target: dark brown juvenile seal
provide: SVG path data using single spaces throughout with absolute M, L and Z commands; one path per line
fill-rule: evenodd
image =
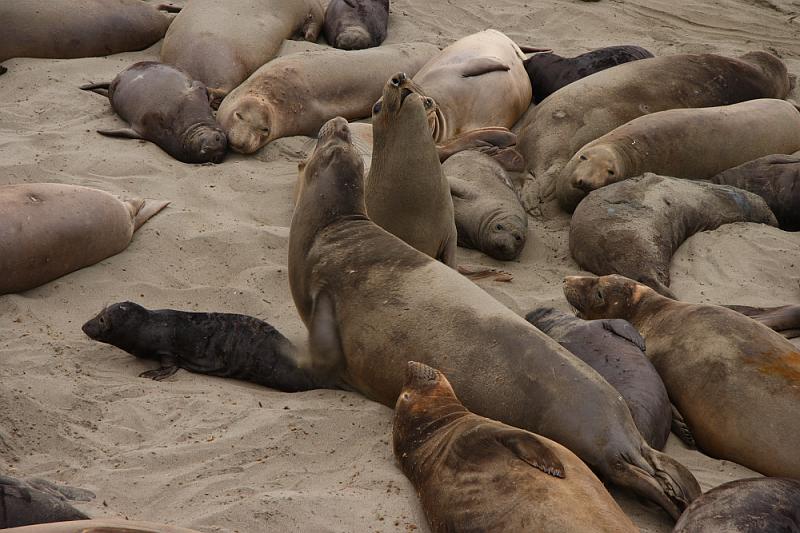
M 768 476 L 781 476 L 800 479 L 800 457 L 797 446 L 800 430 L 800 352 L 790 341 L 758 322 L 732 310 L 723 307 L 674 301 L 635 281 L 617 275 L 598 278 L 573 276 L 565 279 L 564 293 L 583 318 L 621 318 L 629 321 L 641 333 L 647 344 L 647 354 L 662 377 L 670 397 L 684 417 L 700 450 L 713 457 L 733 461 Z
M 19 292 L 33 288 L 84 267 L 92 265 L 125 249 L 136 231 L 150 218 L 167 206 L 170 202 L 137 199 L 121 200 L 106 192 L 91 188 L 61 184 L 41 183 L 33 184 L 7 185 L 0 187 L 0 271 L 7 274 L 0 277 L 0 294 Z
M 187 163 L 219 163 L 223 160 L 227 146 L 227 138 L 213 116 L 206 87 L 201 82 L 192 80 L 182 71 L 174 67 L 160 63 L 147 61 L 137 63 L 123 71 L 110 83 L 89 84 L 80 87 L 108 97 L 114 110 L 131 127 L 97 131 L 103 135 L 147 140 L 156 144 L 177 160 Z
M 471 413 L 462 405 L 445 376 L 427 365 L 409 361 L 404 385 L 396 403 L 393 425 L 393 453 L 416 489 L 432 531 L 438 533 L 461 531 L 500 531 L 510 533 L 536 531 L 542 533 L 634 532 L 639 531 L 618 506 L 600 481 L 582 461 L 566 448 L 551 440 Z
M 697 232 L 712 230 L 724 224 L 735 222 L 752 222 L 777 225 L 774 216 L 761 198 L 754 194 L 731 187 L 648 174 L 607 186 L 592 192 L 577 207 L 570 223 L 570 252 L 581 268 L 598 275 L 620 274 L 650 286 L 673 299 L 674 295 L 669 289 L 669 269 L 672 255 L 686 239 Z
M 312 368 L 373 399 L 391 407 L 399 395 L 407 362 L 414 359 L 446 371 L 461 401 L 473 412 L 542 435 L 566 446 L 607 480 L 630 489 L 658 503 L 674 517 L 699 493 L 699 485 L 687 469 L 671 458 L 649 447 L 640 435 L 621 396 L 592 369 L 456 271 L 418 251 L 369 220 L 364 201 L 363 167 L 361 157 L 351 144 L 347 122 L 340 118 L 330 121 L 320 132 L 318 144 L 305 169 L 299 200 L 292 219 L 289 248 L 290 286 L 297 309 L 308 329 Z
M 787 338 L 793 338 L 800 337 L 800 305 L 790 305 L 768 308 L 755 307 L 739 305 L 724 305 L 728 308 L 750 317 L 758 321 Z
M 199 532 L 176 526 L 139 521 L 116 519 L 95 519 L 91 520 L 83 520 L 34 525 L 11 529 L 6 533 L 199 533 Z
M 552 93 L 569 84 L 590 75 L 623 63 L 654 57 L 652 53 L 639 46 L 626 45 L 600 48 L 571 58 L 563 57 L 550 52 L 538 53 L 531 56 L 524 61 L 525 68 L 531 82 L 533 93 L 533 102 L 538 104 Z
M 323 29 L 326 40 L 330 45 L 343 50 L 354 50 L 379 46 L 386 38 L 389 13 L 389 0 L 331 0 L 326 9 Z
M 800 531 L 800 481 L 786 478 L 752 478 L 729 482 L 711 489 L 692 503 L 675 526 L 673 533 L 795 533 Z
M 40 479 L 35 479 L 24 481 L 6 476 L 0 474 L 0 529 L 46 523 L 88 519 L 87 515 L 70 505 L 67 501 L 88 501 L 96 497 L 91 491 L 56 484 Z
M 775 215 L 782 229 L 790 231 L 800 231 L 800 156 L 776 154 L 760 158 L 722 172 L 709 180 L 714 183 L 734 186 L 759 195 L 765 200 Z

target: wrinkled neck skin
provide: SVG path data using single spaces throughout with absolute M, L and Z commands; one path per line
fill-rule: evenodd
M 431 136 L 436 144 L 442 144 L 449 140 L 452 136 L 448 131 L 448 124 L 444 114 L 438 102 L 434 101 L 433 109 L 429 110 L 426 116 Z

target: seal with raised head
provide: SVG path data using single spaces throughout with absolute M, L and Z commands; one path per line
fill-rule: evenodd
M 701 496 L 689 506 L 675 526 L 672 533 L 794 533 L 800 530 L 800 481 L 795 479 L 777 478 L 751 478 L 729 482 L 713 488 Z
M 108 97 L 114 111 L 129 124 L 128 128 L 98 130 L 102 135 L 147 140 L 153 142 L 177 160 L 187 163 L 222 162 L 227 146 L 227 138 L 213 116 L 208 92 L 203 83 L 190 79 L 186 73 L 175 67 L 156 62 L 147 61 L 137 63 L 123 71 L 110 83 L 99 83 L 84 85 L 80 89 L 89 90 Z
M 393 425 L 393 450 L 401 468 L 416 489 L 432 531 L 438 533 L 461 531 L 492 531 L 513 533 L 535 531 L 542 533 L 634 532 L 638 530 L 606 490 L 602 483 L 576 455 L 558 443 L 533 433 L 473 414 L 460 402 L 448 380 L 441 372 L 421 363 L 408 362 L 405 382 L 396 403 Z
M 117 519 L 94 519 L 90 520 L 82 520 L 33 525 L 6 530 L 4 533 L 200 533 L 196 531 L 171 525 L 140 521 Z
M 629 45 L 599 48 L 574 57 L 563 57 L 551 52 L 544 52 L 535 54 L 527 58 L 524 62 L 526 71 L 531 82 L 533 94 L 533 102 L 538 104 L 548 96 L 561 88 L 587 76 L 627 62 L 654 57 L 652 53 L 642 47 Z
M 393 406 L 403 386 L 403 374 L 408 361 L 416 360 L 445 371 L 459 397 L 470 411 L 544 436 L 567 447 L 609 482 L 628 488 L 662 506 L 674 519 L 700 492 L 697 482 L 685 466 L 648 446 L 640 434 L 623 399 L 599 374 L 465 277 L 390 234 L 368 218 L 364 198 L 363 162 L 351 144 L 347 121 L 337 117 L 321 130 L 318 143 L 304 170 L 300 197 L 292 218 L 289 247 L 289 278 L 292 295 L 300 316 L 309 330 L 310 364 L 315 371 L 342 381 L 346 386 L 388 406 Z
M 477 249 L 493 258 L 504 261 L 515 260 L 521 253 L 526 241 L 528 228 L 528 217 L 521 204 L 515 189 L 502 165 L 488 155 L 474 150 L 458 152 L 443 163 L 442 169 L 448 181 L 452 198 L 459 246 Z
M 771 329 L 790 339 L 800 337 L 800 305 L 795 304 L 768 308 L 739 305 L 724 305 L 728 308 L 743 314 L 760 322 Z
M 389 0 L 331 0 L 326 9 L 323 30 L 326 40 L 330 45 L 343 50 L 354 50 L 379 46 L 386 39 L 389 13 Z
M 276 57 L 285 39 L 300 37 L 310 42 L 316 42 L 322 29 L 324 10 L 321 0 L 224 0 L 191 0 L 179 14 L 165 35 L 160 57 L 162 62 L 176 66 L 187 72 L 192 79 L 203 82 L 209 89 L 216 104 L 260 67 Z
M 708 179 L 727 169 L 769 154 L 790 154 L 800 149 L 800 111 L 792 104 L 784 100 L 772 99 L 758 99 L 731 105 L 693 109 L 675 109 L 653 113 L 634 119 L 584 146 L 573 156 L 560 175 L 556 187 L 558 201 L 563 209 L 572 212 L 583 197 L 589 192 L 607 185 L 649 172 L 672 177 L 694 180 Z
M 622 395 L 640 432 L 650 446 L 656 449 L 663 449 L 669 436 L 673 411 L 666 389 L 656 370 L 645 354 L 645 341 L 629 322 L 616 319 L 586 321 L 549 307 L 542 307 L 529 312 L 524 318 L 594 369 Z M 686 427 L 677 416 L 676 432 L 681 438 L 691 440 Z
M 94 498 L 94 494 L 86 490 L 52 483 L 42 479 L 34 479 L 26 481 L 0 475 L 0 529 L 12 528 L 36 524 L 88 519 L 88 516 L 68 503 L 66 501 L 88 501 Z
M 231 148 L 241 153 L 252 153 L 274 140 L 282 137 L 298 135 L 315 136 L 325 122 L 336 116 L 354 119 L 369 117 L 372 107 L 380 97 L 384 82 L 398 71 L 414 73 L 431 57 L 438 52 L 437 46 L 425 43 L 405 43 L 355 51 L 347 51 L 328 49 L 287 55 L 270 62 L 259 69 L 226 97 L 219 109 L 218 120 L 228 135 Z
M 169 202 L 138 199 L 121 200 L 106 192 L 86 187 L 52 183 L 38 183 L 0 186 L 0 272 L 6 273 L 0 278 L 0 294 L 19 292 L 33 288 L 119 253 L 127 247 L 136 231 L 150 218 L 167 206 Z
M 768 476 L 781 476 L 800 479 L 800 455 L 796 449 L 800 431 L 800 351 L 788 340 L 757 321 L 724 307 L 675 301 L 659 294 L 652 289 L 622 276 L 613 275 L 598 278 L 573 276 L 565 279 L 564 290 L 566 297 L 584 319 L 621 318 L 627 320 L 641 333 L 647 344 L 647 354 L 661 376 L 671 399 L 682 414 L 700 450 L 713 457 L 735 462 Z
M 777 226 L 777 221 L 763 199 L 754 194 L 732 187 L 647 174 L 592 191 L 578 206 L 570 222 L 569 246 L 572 256 L 581 268 L 598 275 L 619 274 L 637 280 L 672 298 L 676 297 L 669 288 L 670 278 L 669 270 L 672 255 L 684 241 L 697 232 L 712 230 L 724 224 L 735 222 L 753 222 Z
M 791 88 L 787 70 L 782 60 L 766 52 L 751 52 L 736 59 L 710 54 L 683 54 L 663 56 L 630 62 L 593 74 L 562 88 L 537 106 L 532 107 L 519 122 L 519 142 L 517 147 L 523 155 L 535 179 L 527 181 L 523 196 L 523 203 L 527 209 L 553 197 L 557 178 L 569 160 L 579 149 L 617 127 L 642 115 L 677 108 L 694 108 L 725 105 L 760 98 L 785 98 Z

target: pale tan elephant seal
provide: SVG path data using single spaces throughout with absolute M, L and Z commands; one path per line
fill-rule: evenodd
M 431 57 L 438 52 L 438 48 L 428 43 L 407 43 L 353 51 L 329 49 L 287 55 L 270 62 L 259 69 L 224 99 L 217 116 L 219 123 L 227 133 L 230 147 L 239 153 L 250 154 L 278 138 L 297 135 L 315 136 L 325 122 L 339 115 L 351 120 L 369 117 L 373 104 L 379 99 L 386 80 L 398 71 L 414 73 Z
M 321 33 L 324 16 L 324 8 L 321 0 L 224 0 L 192 0 L 181 12 L 167 31 L 161 50 L 161 61 L 181 68 L 194 79 L 203 82 L 215 97 L 216 104 L 262 65 L 275 58 L 284 40 L 294 37 L 299 37 L 314 43 Z
M 20 292 L 36 287 L 76 270 L 96 263 L 120 252 L 128 246 L 134 233 L 150 218 L 167 206 L 169 202 L 137 199 L 121 200 L 106 192 L 90 188 L 63 184 L 40 183 L 0 186 L 0 272 L 6 273 L 0 277 L 0 294 Z
M 111 519 L 93 519 L 32 525 L 2 530 L 6 533 L 199 533 L 196 531 L 176 526 L 131 520 Z

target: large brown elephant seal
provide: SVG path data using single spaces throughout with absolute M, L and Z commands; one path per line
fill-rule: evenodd
M 293 37 L 301 37 L 310 42 L 316 41 L 322 29 L 324 10 L 321 0 L 224 0 L 192 0 L 181 12 L 167 31 L 161 50 L 161 61 L 181 68 L 194 79 L 203 82 L 215 97 L 215 104 L 261 66 L 275 58 L 284 40 Z
M 379 46 L 385 40 L 387 31 L 389 12 L 389 0 L 331 0 L 326 9 L 323 29 L 325 37 L 330 45 L 343 50 L 354 50 Z
M 279 58 L 263 66 L 225 98 L 219 109 L 218 120 L 228 135 L 230 146 L 239 153 L 252 153 L 274 140 L 282 137 L 298 135 L 314 136 L 325 122 L 336 116 L 357 119 L 368 117 L 373 105 L 380 98 L 384 83 L 396 72 L 414 73 L 431 57 L 438 52 L 438 48 L 425 42 L 382 46 L 366 50 L 346 51 L 329 49 L 293 54 Z
M 393 451 L 404 472 L 416 489 L 432 531 L 438 533 L 469 531 L 520 533 L 534 530 L 540 533 L 638 532 L 636 528 L 606 490 L 602 483 L 581 460 L 566 448 L 551 440 L 471 413 L 461 404 L 445 375 L 426 365 L 409 361 L 404 385 L 396 403 L 393 425 Z
M 622 276 L 613 275 L 599 278 L 573 276 L 565 279 L 564 294 L 584 319 L 621 318 L 629 321 L 641 333 L 647 344 L 647 354 L 662 377 L 670 397 L 684 417 L 700 450 L 713 457 L 733 461 L 768 476 L 781 476 L 800 479 L 800 455 L 796 446 L 800 435 L 800 351 L 788 340 L 757 321 L 724 307 L 675 301 L 660 295 L 650 288 Z
M 96 263 L 125 249 L 131 241 L 133 234 L 150 218 L 167 206 L 169 202 L 136 199 L 122 200 L 106 192 L 86 187 L 51 183 L 8 185 L 0 187 L 0 272 L 7 273 L 0 278 L 0 294 L 19 292 L 36 287 L 71 272 Z
M 731 187 L 648 174 L 616 183 L 592 192 L 579 204 L 571 220 L 569 242 L 571 255 L 582 268 L 598 275 L 619 274 L 639 281 L 670 297 L 675 297 L 669 287 L 670 278 L 669 271 L 672 255 L 685 240 L 697 232 L 712 230 L 724 224 L 735 222 L 752 222 L 777 225 L 775 218 L 764 201 L 757 195 Z
M 310 364 L 318 373 L 334 376 L 346 386 L 388 406 L 393 406 L 402 388 L 404 371 L 408 361 L 417 360 L 446 372 L 457 394 L 470 411 L 550 438 L 570 449 L 606 480 L 628 488 L 664 507 L 674 518 L 700 492 L 698 484 L 688 470 L 673 459 L 649 447 L 638 432 L 623 399 L 596 372 L 465 277 L 388 233 L 367 217 L 361 157 L 352 146 L 346 120 L 337 117 L 321 130 L 318 143 L 303 172 L 304 182 L 290 228 L 289 259 L 290 288 L 299 314 L 309 330 Z
M 33 525 L 5 530 L 4 533 L 199 533 L 199 532 L 176 526 L 139 521 L 116 519 L 94 519 Z
M 528 217 L 503 166 L 489 155 L 473 150 L 459 152 L 442 163 L 442 169 L 448 181 L 454 208 L 454 214 L 458 237 L 458 245 L 479 250 L 493 258 L 504 261 L 515 260 L 521 253 L 526 241 L 528 228 Z
M 778 478 L 751 478 L 729 482 L 711 489 L 692 503 L 675 526 L 672 533 L 794 533 L 800 531 L 800 481 L 794 479 Z
M 127 128 L 98 130 L 102 135 L 147 140 L 156 144 L 173 157 L 185 163 L 222 162 L 227 146 L 227 138 L 215 119 L 209 103 L 209 94 L 202 82 L 192 80 L 181 70 L 162 63 L 148 61 L 137 63 L 123 71 L 110 83 L 98 83 L 81 86 L 85 90 L 89 90 L 108 97 L 112 107 L 119 116 L 131 125 Z
M 560 175 L 556 187 L 557 197 L 562 208 L 571 213 L 583 197 L 589 192 L 607 185 L 649 172 L 672 177 L 695 180 L 708 179 L 725 170 L 760 157 L 772 154 L 790 154 L 800 149 L 800 111 L 792 104 L 784 100 L 772 99 L 758 99 L 731 105 L 694 109 L 675 109 L 653 113 L 634 119 L 584 146 L 573 156 Z
M 88 519 L 87 515 L 71 505 L 67 501 L 89 501 L 96 496 L 89 491 L 67 486 L 59 485 L 40 479 L 36 479 L 25 481 L 5 476 L 0 474 L 0 529 L 11 528 L 35 524 Z
M 751 52 L 737 59 L 709 54 L 684 54 L 655 57 L 627 63 L 596 73 L 564 87 L 530 110 L 520 121 L 518 149 L 524 156 L 535 179 L 527 184 L 522 198 L 527 210 L 543 200 L 549 200 L 555 192 L 555 181 L 568 161 L 580 148 L 617 127 L 642 115 L 677 108 L 693 108 L 726 105 L 759 98 L 784 98 L 788 93 L 790 85 L 786 67 L 781 60 L 766 52 Z
M 790 231 L 800 231 L 800 155 L 777 155 L 769 155 L 724 171 L 712 177 L 710 181 L 714 183 L 734 186 L 757 194 L 765 200 L 775 215 L 782 229 Z
M 381 99 L 373 107 L 373 133 L 374 145 L 370 170 L 365 181 L 365 198 L 367 211 L 372 221 L 418 250 L 452 267 L 456 267 L 457 230 L 454 219 L 454 209 L 449 187 L 441 166 L 435 144 L 427 133 L 426 106 L 431 105 L 430 99 L 421 96 L 408 88 L 410 81 L 405 73 L 397 73 L 386 82 Z

